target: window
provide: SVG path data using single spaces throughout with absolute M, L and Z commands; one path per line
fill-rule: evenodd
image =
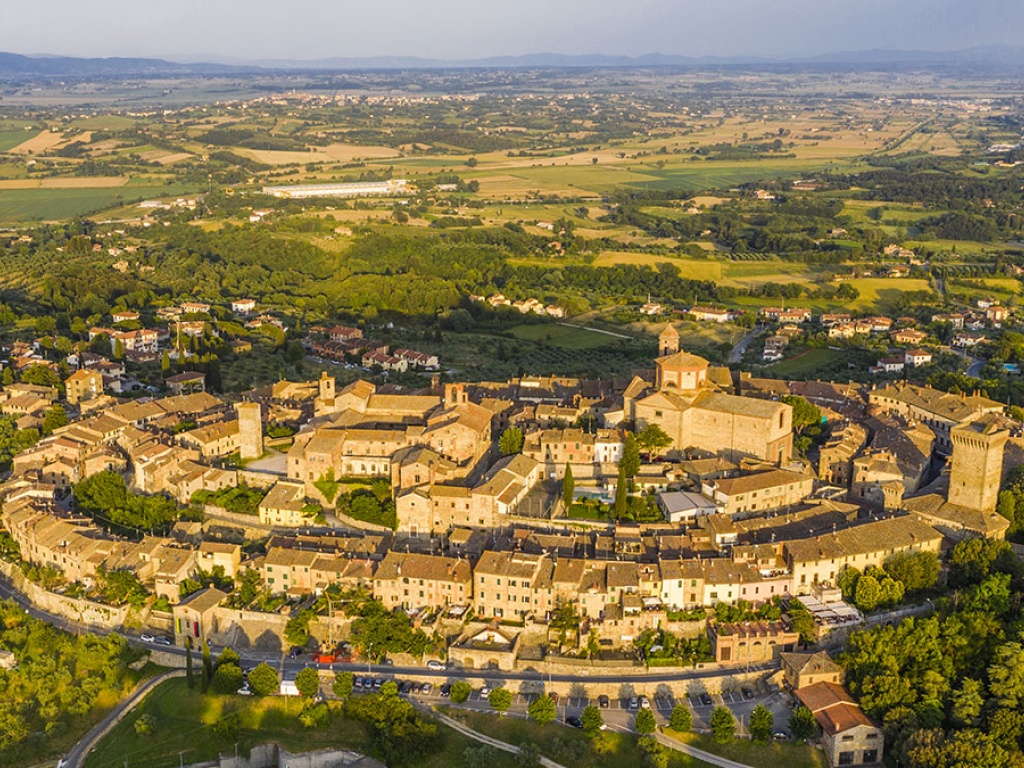
M 873 749 L 871 750 L 865 750 L 863 753 L 863 764 L 872 764 L 878 762 L 878 751 Z
M 838 756 L 838 765 L 853 765 L 854 761 L 855 753 L 853 752 L 841 752 Z
M 847 735 L 843 735 L 841 740 L 844 742 L 850 742 L 854 740 L 854 736 L 851 734 Z

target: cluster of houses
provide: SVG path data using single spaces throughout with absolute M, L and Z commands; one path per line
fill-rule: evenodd
M 471 301 L 485 303 L 495 308 L 505 306 L 514 308 L 524 314 L 536 314 L 560 319 L 565 317 L 566 313 L 563 308 L 553 304 L 545 304 L 534 297 L 518 300 L 510 300 L 502 294 L 495 294 L 488 297 L 473 295 L 469 297 Z
M 800 595 L 825 625 L 859 619 L 833 589 L 842 568 L 879 565 L 898 552 L 936 551 L 965 536 L 1004 537 L 1010 523 L 995 511 L 1001 477 L 1024 458 L 1020 425 L 1003 416 L 1003 405 L 977 394 L 960 396 L 906 383 L 878 387 L 762 379 L 720 368 L 680 348 L 678 331 L 669 324 L 661 334 L 655 367 L 628 378 L 589 381 L 558 377 L 522 377 L 503 382 L 439 384 L 412 391 L 360 380 L 339 389 L 331 376 L 255 389 L 234 405 L 204 392 L 201 374 L 176 376 L 174 396 L 120 401 L 105 393 L 105 371 L 84 364 L 66 382 L 66 399 L 79 417 L 15 457 L 10 478 L 3 484 L 3 523 L 29 562 L 58 569 L 70 580 L 91 584 L 102 570 L 131 570 L 155 593 L 177 604 L 181 581 L 221 565 L 227 575 L 255 569 L 267 591 L 300 600 L 334 585 L 367 587 L 389 607 L 407 610 L 448 609 L 489 620 L 543 623 L 562 602 L 572 602 L 603 643 L 625 647 L 646 628 L 674 626 L 669 614 L 743 600 L 753 603 Z M 121 473 L 137 493 L 163 494 L 187 505 L 198 490 L 214 492 L 247 484 L 264 492 L 250 523 L 268 535 L 265 553 L 244 559 L 238 546 L 204 536 L 202 523 L 179 523 L 165 536 L 117 537 L 67 506 L 68 490 L 78 481 L 102 471 Z M 593 523 L 585 530 L 562 516 L 572 513 L 557 501 L 559 484 L 570 471 L 580 494 L 612 499 L 628 433 L 656 425 L 671 441 L 644 457 L 633 485 L 656 500 L 664 519 L 650 524 Z M 785 622 L 711 624 L 706 628 L 719 663 L 776 659 L 796 642 Z M 387 479 L 396 518 L 394 530 L 343 519 L 340 527 L 317 526 L 316 511 L 334 503 L 336 492 Z M 780 401 L 783 395 L 800 395 L 820 408 L 831 429 L 816 468 L 793 455 L 792 407 Z M 31 420 L 60 400 L 56 388 L 14 383 L 0 392 L 0 412 Z M 281 457 L 260 470 L 238 468 L 238 462 L 265 457 L 267 423 L 293 425 L 298 432 Z M 198 632 L 201 608 L 215 612 L 228 596 L 208 589 L 181 602 L 180 626 Z M 496 438 L 511 426 L 523 431 L 521 450 L 501 456 Z M 360 343 L 359 329 L 337 327 L 322 334 L 326 344 Z M 850 704 L 836 691 L 814 714 L 829 718 Z
M 387 344 L 364 337 L 362 329 L 346 326 L 323 327 L 318 326 L 311 329 L 311 336 L 307 343 L 314 354 L 320 357 L 337 361 L 358 360 L 361 366 L 368 369 L 378 368 L 390 372 L 404 372 L 408 370 L 434 371 L 440 369 L 440 361 L 436 355 L 406 348 L 391 349 Z

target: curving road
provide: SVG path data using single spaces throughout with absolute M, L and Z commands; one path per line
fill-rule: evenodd
M 64 768 L 81 768 L 92 749 L 144 699 L 147 694 L 157 686 L 169 679 L 186 676 L 185 670 L 171 670 L 139 684 L 127 698 L 121 702 L 72 749 L 60 764 Z

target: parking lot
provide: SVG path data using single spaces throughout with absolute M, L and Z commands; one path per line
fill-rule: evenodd
M 751 711 L 760 704 L 772 711 L 776 731 L 785 732 L 791 712 L 792 700 L 788 695 L 778 691 L 767 694 L 741 690 L 717 694 L 694 694 L 681 699 L 665 695 L 649 697 L 650 709 L 655 712 L 659 723 L 665 724 L 676 703 L 683 703 L 691 710 L 695 729 L 708 729 L 711 712 L 715 707 L 725 706 L 733 712 L 741 735 L 745 732 Z M 600 707 L 607 723 L 628 730 L 636 713 L 641 705 L 641 697 L 607 697 L 607 707 Z M 587 705 L 600 706 L 599 697 L 557 697 L 560 720 L 579 715 Z M 428 692 L 407 691 L 402 694 L 415 699 L 434 704 L 449 701 L 442 693 L 441 684 L 433 684 Z M 489 688 L 474 688 L 466 702 L 460 706 L 480 710 L 490 710 L 488 699 Z M 530 703 L 541 694 L 513 693 L 510 714 L 524 714 Z M 370 679 L 372 687 L 355 687 L 354 693 L 380 689 L 373 684 L 391 679 L 398 683 L 423 683 L 418 681 L 378 676 Z M 356 677 L 364 681 L 366 676 Z

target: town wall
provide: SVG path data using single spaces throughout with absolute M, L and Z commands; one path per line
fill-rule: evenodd
M 25 595 L 32 604 L 39 609 L 75 622 L 112 630 L 121 627 L 125 624 L 130 610 L 128 606 L 115 607 L 87 600 L 68 597 L 51 592 L 27 579 L 18 566 L 4 561 L 0 561 L 0 570 L 18 591 Z

